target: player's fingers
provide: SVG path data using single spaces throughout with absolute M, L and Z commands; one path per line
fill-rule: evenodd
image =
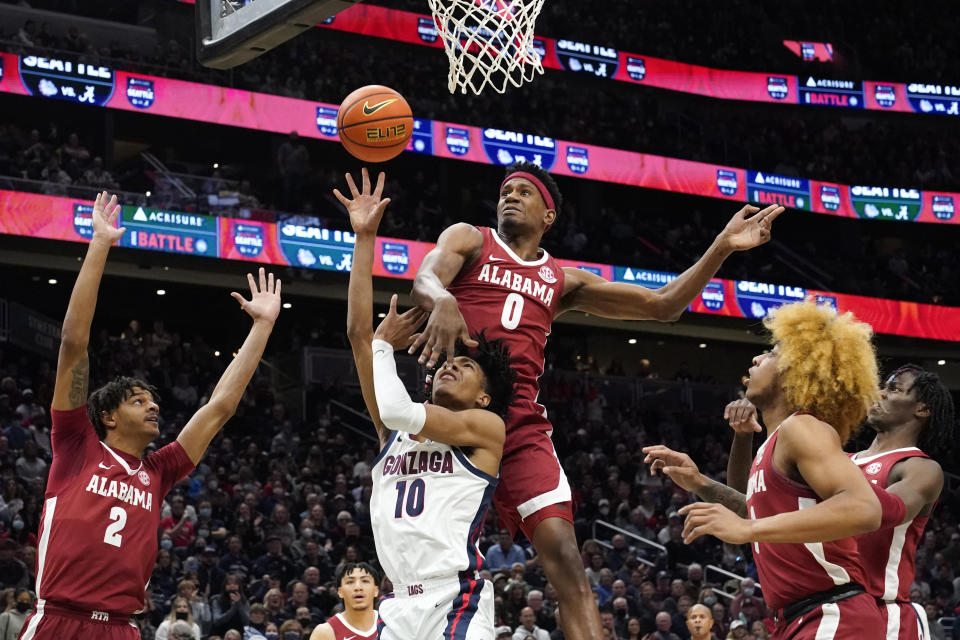
M 398 296 L 395 292 L 391 297 L 388 311 L 388 315 L 397 315 L 397 304 Z
M 281 281 L 282 280 L 278 279 L 275 282 L 275 288 L 274 292 L 278 297 L 281 293 Z
M 266 275 L 264 267 L 260 267 L 258 271 L 259 281 L 259 292 L 264 292 L 267 290 L 266 281 Z
M 375 198 L 380 199 L 383 191 L 385 180 L 385 174 L 382 170 L 380 173 L 379 171 L 377 182 L 373 194 Z
M 101 207 L 102 200 L 104 195 L 104 192 L 99 192 L 96 197 L 95 199 L 95 203 L 94 208 L 96 209 L 100 207 Z
M 257 293 L 256 284 L 252 274 L 248 273 L 247 275 L 248 283 L 252 296 Z
M 369 173 L 366 167 L 362 167 L 361 171 L 362 181 L 362 194 L 370 194 L 370 184 Z
M 424 344 L 427 339 L 427 330 L 418 335 L 411 346 L 409 348 L 407 353 L 411 355 Z M 420 362 L 422 365 L 423 360 L 421 355 Z
M 231 297 L 232 297 L 238 301 L 238 302 L 241 306 L 241 308 L 245 305 L 247 301 L 245 299 L 242 295 L 236 292 L 231 292 Z
M 336 188 L 334 188 L 333 193 L 334 195 L 339 201 L 342 204 L 346 207 L 350 204 L 350 200 L 343 196 L 341 192 Z
M 346 175 L 346 180 L 352 196 L 355 198 L 359 196 L 359 192 L 356 186 L 356 184 L 351 174 L 348 172 Z
M 386 207 L 391 201 L 391 198 L 387 198 L 380 201 L 376 210 L 376 215 L 381 217 Z
M 470 335 L 465 328 L 457 338 L 464 343 L 464 345 L 470 348 L 476 348 L 480 343 Z
M 767 215 L 764 220 L 768 225 L 772 223 L 776 218 L 782 214 L 785 210 L 784 206 L 778 206 Z

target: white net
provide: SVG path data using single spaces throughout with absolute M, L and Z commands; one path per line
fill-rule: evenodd
M 503 94 L 509 86 L 519 87 L 543 72 L 541 57 L 534 44 L 534 24 L 545 0 L 428 0 L 450 64 L 448 80 L 448 87 L 451 93 L 471 91 L 478 95 L 487 86 Z

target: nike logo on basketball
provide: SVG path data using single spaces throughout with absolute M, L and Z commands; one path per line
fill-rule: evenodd
M 107 466 L 105 465 L 101 462 L 100 464 L 99 462 L 99 467 L 106 470 L 112 469 L 114 465 Z
M 505 261 L 505 259 L 496 257 L 491 254 L 488 259 L 490 261 Z
M 368 101 L 365 101 L 362 108 L 364 115 L 368 116 L 372 115 L 384 107 L 396 101 L 398 99 L 394 98 L 393 99 L 389 99 L 376 104 L 371 107 Z

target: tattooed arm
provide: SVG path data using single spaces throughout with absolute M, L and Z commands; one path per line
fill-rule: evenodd
M 57 410 L 70 410 L 86 405 L 89 383 L 89 362 L 87 350 L 91 325 L 96 305 L 99 286 L 109 249 L 123 234 L 124 229 L 114 228 L 114 221 L 120 210 L 115 195 L 111 199 L 105 191 L 97 195 L 93 213 L 94 232 L 69 301 L 63 324 L 52 407 Z
M 661 471 L 680 487 L 697 495 L 704 501 L 721 504 L 742 517 L 747 515 L 745 494 L 714 480 L 700 473 L 698 467 L 687 454 L 676 452 L 662 445 L 656 445 L 641 449 L 646 455 L 644 462 L 651 464 L 651 474 Z

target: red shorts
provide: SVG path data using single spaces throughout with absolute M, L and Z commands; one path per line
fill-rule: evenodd
M 519 400 L 511 406 L 506 422 L 506 438 L 502 460 L 500 480 L 493 499 L 501 524 L 509 529 L 514 536 L 519 529 L 532 541 L 535 527 L 546 518 L 557 517 L 573 522 L 571 491 L 551 440 L 552 426 L 543 407 L 529 400 Z
M 790 622 L 778 622 L 770 640 L 844 640 L 860 638 L 867 640 L 882 639 L 884 626 L 877 609 L 875 598 L 865 593 L 836 602 L 821 605 Z
M 930 634 L 925 612 L 919 605 L 905 602 L 888 603 L 880 602 L 879 607 L 880 614 L 885 626 L 886 632 L 883 640 L 930 640 Z
M 85 613 L 64 609 L 48 604 L 43 600 L 37 600 L 37 610 L 26 618 L 18 640 L 78 640 L 95 638 L 99 640 L 141 640 L 139 629 L 125 618 L 110 620 L 107 614 L 97 614 L 98 619 L 94 619 L 95 612 Z

